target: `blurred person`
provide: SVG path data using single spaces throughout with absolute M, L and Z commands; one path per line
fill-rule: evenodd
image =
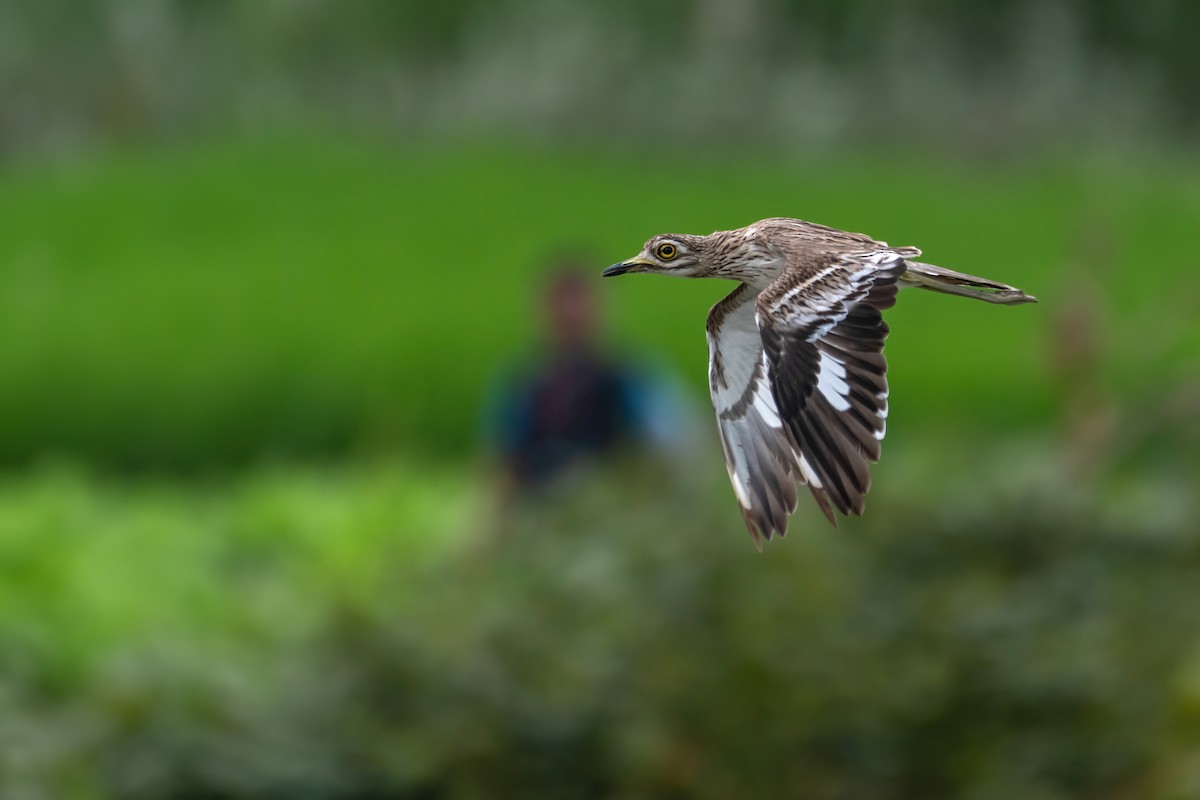
M 696 415 L 672 381 L 653 371 L 637 368 L 613 356 L 605 346 L 602 315 L 595 279 L 584 274 L 579 259 L 560 260 L 541 288 L 542 351 L 520 367 L 511 370 L 487 401 L 486 438 L 498 464 L 502 510 L 516 497 L 527 496 L 556 483 L 579 468 L 628 453 L 661 454 L 678 453 L 686 444 Z

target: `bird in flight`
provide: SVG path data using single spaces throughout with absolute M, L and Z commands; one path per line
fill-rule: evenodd
M 710 388 L 730 479 L 747 527 L 757 547 L 774 535 L 785 536 L 789 516 L 797 507 L 797 486 L 806 484 L 825 516 L 836 526 L 835 512 L 860 515 L 870 483 L 869 464 L 878 460 L 887 416 L 888 386 L 883 348 L 889 329 L 881 313 L 894 305 L 901 284 L 1007 305 L 1036 302 L 1036 298 L 1011 286 L 916 261 L 922 252 L 916 247 L 891 247 L 867 236 L 790 218 L 770 218 L 736 230 L 707 235 L 661 234 L 650 238 L 637 256 L 606 268 L 603 277 L 640 272 L 689 277 L 716 277 L 739 281 L 740 285 L 711 309 L 707 321 Z

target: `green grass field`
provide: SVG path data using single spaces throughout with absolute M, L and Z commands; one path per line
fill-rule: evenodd
M 771 215 L 799 216 L 923 247 L 930 261 L 1021 285 L 1042 298 L 1042 306 L 1008 309 L 910 292 L 891 314 L 895 435 L 948 426 L 1012 429 L 1044 424 L 1055 393 L 1046 351 L 1065 304 L 1084 283 L 1101 308 L 1105 381 L 1123 393 L 1189 373 L 1200 346 L 1192 318 L 1200 279 L 1189 235 L 1200 221 L 1200 173 L 1193 164 L 1095 165 L 1066 161 L 991 167 L 939 164 L 929 159 L 774 159 L 769 156 L 426 148 L 406 149 L 312 141 L 239 144 L 110 156 L 59 167 L 9 167 L 0 176 L 0 459 L 11 466 L 55 450 L 118 466 L 212 467 L 269 455 L 319 455 L 390 451 L 462 455 L 473 447 L 481 394 L 499 368 L 529 346 L 537 278 L 549 253 L 577 247 L 600 268 L 637 250 L 646 236 L 664 230 L 705 232 Z M 706 354 L 701 325 L 708 306 L 729 288 L 724 283 L 641 278 L 605 283 L 619 347 L 641 359 L 668 364 L 703 396 Z

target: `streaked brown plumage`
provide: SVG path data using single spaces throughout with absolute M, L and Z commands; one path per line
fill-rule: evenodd
M 826 516 L 836 525 L 835 512 L 861 514 L 870 484 L 869 464 L 878 460 L 885 427 L 888 393 L 883 345 L 889 331 L 881 312 L 893 306 L 900 284 L 1007 305 L 1035 302 L 1035 298 L 1012 286 L 914 261 L 922 252 L 914 247 L 891 247 L 867 236 L 789 218 L 771 218 L 740 229 L 699 236 L 667 233 L 650 238 L 638 256 L 605 269 L 604 276 L 636 272 L 734 279 L 742 284 L 710 310 L 707 327 L 710 355 L 710 386 L 730 478 L 747 526 L 755 542 L 786 533 L 788 516 L 797 506 L 797 485 L 807 485 Z

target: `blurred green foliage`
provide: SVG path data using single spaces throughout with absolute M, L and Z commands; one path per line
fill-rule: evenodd
M 657 231 L 707 232 L 774 215 L 798 216 L 925 248 L 929 261 L 1020 285 L 1042 298 L 1043 306 L 1008 310 L 922 293 L 906 293 L 889 317 L 896 333 L 889 343 L 895 399 L 893 435 L 982 426 L 1006 431 L 1045 421 L 1061 389 L 1049 358 L 1062 311 L 1083 296 L 1099 328 L 1101 388 L 1136 404 L 1145 393 L 1192 375 L 1200 345 L 1194 324 L 1200 276 L 1187 232 L 1200 223 L 1199 173 L 1194 163 L 1095 164 L 1065 160 L 1002 168 L 878 156 L 814 161 L 764 154 L 731 157 L 704 151 L 634 155 L 599 149 L 538 152 L 517 147 L 405 149 L 309 140 L 219 146 L 6 170 L 0 178 L 0 459 L 12 467 L 56 451 L 115 467 L 215 468 L 262 457 L 394 451 L 462 455 L 474 445 L 480 399 L 491 376 L 535 337 L 538 281 L 548 257 L 574 247 L 598 269 L 635 251 Z M 671 366 L 703 396 L 706 353 L 701 324 L 707 307 L 730 288 L 719 281 L 634 280 L 605 286 L 619 342 Z
M 0 484 L 0 557 L 7 575 L 0 597 L 0 792 L 6 797 L 565 797 L 1057 798 L 1074 797 L 1187 798 L 1200 786 L 1200 656 L 1193 627 L 1200 612 L 1196 469 L 1146 468 L 1133 478 L 1074 473 L 1055 448 L 1031 441 L 889 450 L 866 518 L 829 529 L 811 507 L 798 513 L 790 536 L 758 555 L 746 538 L 717 464 L 682 482 L 657 465 L 632 462 L 519 510 L 504 534 L 485 535 L 478 488 L 463 474 L 386 462 L 325 469 L 274 468 L 211 484 L 117 483 L 52 466 Z

